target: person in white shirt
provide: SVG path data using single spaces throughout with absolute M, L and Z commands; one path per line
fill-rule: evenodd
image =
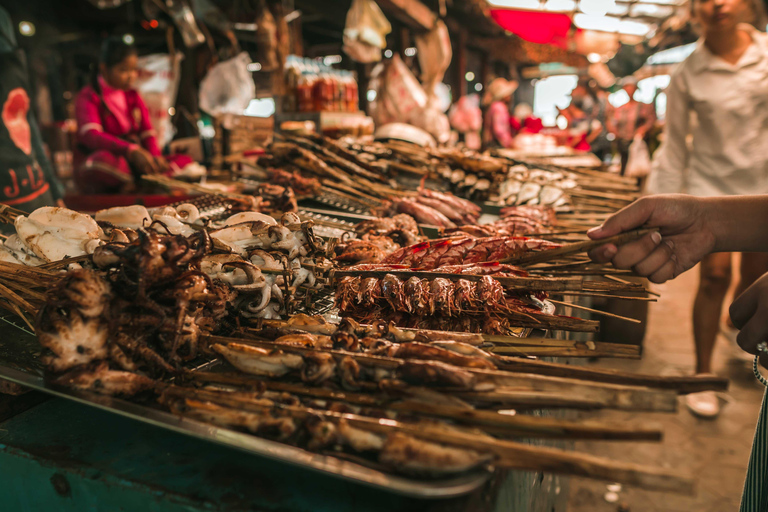
M 694 51 L 674 72 L 668 89 L 665 139 L 655 156 L 647 190 L 651 194 L 684 192 L 703 197 L 768 193 L 768 36 L 741 21 L 755 18 L 762 9 L 750 0 L 691 0 L 693 16 L 703 30 L 703 36 Z M 694 304 L 693 317 L 697 373 L 710 373 L 712 354 L 720 323 L 722 304 L 731 282 L 731 253 L 714 253 L 705 257 L 700 264 L 700 284 Z M 736 292 L 737 296 L 768 270 L 768 254 L 742 253 L 741 280 Z M 719 401 L 713 392 L 687 395 L 686 403 L 691 412 L 705 418 L 719 415 Z M 693 132 L 692 148 L 687 144 L 687 137 L 691 128 Z M 698 122 L 692 127 L 690 121 L 692 111 Z

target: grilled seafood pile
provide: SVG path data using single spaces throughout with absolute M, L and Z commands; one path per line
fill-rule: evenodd
M 432 151 L 433 156 L 438 157 L 443 161 L 436 168 L 439 175 L 450 184 L 450 190 L 458 196 L 478 201 L 486 201 L 497 189 L 504 177 L 504 173 L 507 167 L 506 163 L 502 160 L 478 153 L 472 150 L 451 148 Z
M 513 206 L 502 209 L 500 219 L 492 223 L 480 225 L 468 225 L 445 231 L 447 235 L 468 235 L 478 237 L 488 237 L 521 236 L 544 231 L 550 229 L 556 224 L 555 211 L 551 207 L 536 205 L 524 205 L 522 206 Z
M 227 305 L 234 302 L 238 294 L 230 285 L 212 280 L 192 267 L 212 249 L 205 231 L 188 238 L 180 235 L 161 235 L 140 228 L 135 243 L 112 242 L 96 248 L 93 262 L 106 272 L 82 268 L 69 271 L 47 295 L 46 301 L 38 315 L 35 329 L 40 343 L 50 351 L 43 359 L 49 371 L 56 375 L 54 382 L 70 387 L 93 390 L 110 394 L 121 393 L 131 394 L 153 387 L 153 379 L 176 373 L 183 361 L 195 358 L 198 354 L 200 335 L 215 331 L 228 312 Z
M 197 357 L 200 336 L 217 331 L 225 317 L 233 313 L 248 318 L 279 318 L 291 311 L 294 302 L 307 295 L 298 291 L 317 287 L 315 258 L 321 258 L 325 250 L 324 242 L 314 235 L 311 222 L 301 222 L 295 213 L 285 213 L 279 222 L 258 212 L 243 212 L 230 217 L 216 226 L 198 227 L 199 213 L 193 205 L 182 205 L 176 208 L 166 207 L 151 214 L 141 206 L 108 209 L 97 213 L 98 222 L 91 220 L 102 238 L 88 239 L 98 242 L 91 259 L 97 270 L 81 268 L 68 272 L 48 294 L 38 316 L 36 328 L 41 344 L 53 352 L 46 359 L 47 368 L 58 374 L 66 371 L 57 381 L 74 387 L 93 388 L 112 382 L 117 386 L 177 372 L 182 363 Z M 136 372 L 139 378 L 110 372 Z
M 502 261 L 535 250 L 544 250 L 556 248 L 559 244 L 543 240 L 523 237 L 483 237 L 479 238 L 465 237 L 454 237 L 427 241 L 399 249 L 382 260 L 383 264 L 391 264 L 402 265 L 410 268 L 431 269 L 446 265 L 453 265 Z
M 105 241 L 105 234 L 92 217 L 65 208 L 53 207 L 44 207 L 36 210 L 27 216 L 21 215 L 14 220 L 15 233 L 8 237 L 0 246 L 0 261 L 25 265 L 36 266 L 70 257 L 76 257 L 90 254 Z
M 572 206 L 569 191 L 578 187 L 577 177 L 569 173 L 530 168 L 524 165 L 514 165 L 509 168 L 506 179 L 499 185 L 498 194 L 492 197 L 493 201 L 511 205 L 537 205 L 550 206 L 559 210 L 569 210 Z
M 448 193 L 443 193 L 427 189 L 421 188 L 418 196 L 413 198 L 395 199 L 381 212 L 383 216 L 392 216 L 398 214 L 407 214 L 413 217 L 417 222 L 444 228 L 454 228 L 458 225 L 473 224 L 477 222 L 481 212 L 480 207 L 471 202 Z
M 364 265 L 350 268 L 367 271 L 391 272 L 382 277 L 349 276 L 342 278 L 336 289 L 336 304 L 341 313 L 363 323 L 371 323 L 380 318 L 401 327 L 490 334 L 509 334 L 519 327 L 548 328 L 558 317 L 543 313 L 529 298 L 530 292 L 521 293 L 507 289 L 496 278 L 526 277 L 526 272 L 509 265 L 491 264 L 487 265 L 450 265 L 434 268 L 431 272 L 445 274 L 458 274 L 464 276 L 480 276 L 478 280 L 423 277 L 400 278 L 397 274 L 401 267 L 382 265 Z M 546 292 L 534 291 L 532 295 L 540 299 L 546 298 Z M 577 321 L 571 328 L 578 330 Z
M 378 263 L 385 257 L 401 247 L 415 244 L 422 241 L 426 238 L 420 235 L 418 225 L 412 216 L 404 214 L 398 214 L 389 218 L 380 218 L 363 221 L 355 226 L 355 233 L 359 239 L 344 240 L 335 247 L 336 255 L 333 260 L 341 264 Z
M 327 406 L 325 401 L 305 399 L 284 392 L 264 391 L 257 392 L 200 390 L 184 388 L 168 388 L 159 399 L 176 415 L 224 427 L 243 430 L 256 435 L 303 447 L 311 451 L 331 453 L 343 457 L 345 453 L 354 456 L 355 460 L 384 470 L 420 477 L 446 477 L 467 472 L 489 464 L 493 459 L 492 454 L 479 452 L 471 448 L 451 446 L 422 439 L 404 432 L 385 433 L 374 427 L 379 418 L 387 418 L 391 425 L 400 425 L 382 410 L 352 406 L 339 402 Z M 420 424 L 461 434 L 461 429 L 427 420 L 409 423 L 407 427 L 418 428 Z
M 301 198 L 316 196 L 320 192 L 321 184 L 317 178 L 305 176 L 295 169 L 290 172 L 280 168 L 268 167 L 270 168 L 256 168 L 248 167 L 240 171 L 240 175 L 243 177 L 292 189 L 296 197 Z

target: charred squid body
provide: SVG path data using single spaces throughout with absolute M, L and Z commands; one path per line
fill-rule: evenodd
M 143 391 L 154 389 L 158 383 L 142 374 L 124 371 L 110 370 L 107 362 L 102 362 L 94 368 L 89 367 L 76 369 L 66 373 L 54 379 L 51 383 L 69 388 L 109 395 L 131 396 Z
M 266 410 L 262 413 L 248 412 L 194 399 L 188 398 L 181 401 L 171 401 L 170 408 L 173 413 L 181 416 L 188 417 L 211 424 L 232 428 L 242 428 L 254 434 L 264 435 L 282 440 L 286 439 L 293 435 L 297 428 L 293 419 L 289 417 L 279 417 Z
M 43 357 L 43 362 L 51 369 L 57 373 L 81 365 L 106 358 L 108 354 L 107 347 L 107 340 L 110 333 L 105 322 L 98 318 L 85 318 L 76 311 L 70 311 L 66 317 L 48 308 L 43 308 L 39 317 L 36 330 L 40 344 L 52 351 L 53 355 Z
M 43 207 L 36 210 L 27 216 L 21 215 L 15 219 L 14 225 L 19 238 L 24 245 L 30 249 L 39 258 L 47 262 L 56 261 L 70 257 L 75 257 L 93 253 L 98 246 L 102 244 L 103 232 L 94 219 L 89 216 L 65 208 L 53 207 Z
M 148 227 L 152 220 L 146 208 L 141 205 L 132 205 L 134 206 L 115 207 L 97 211 L 95 215 L 95 220 L 100 223 L 104 222 L 118 228 L 126 228 L 135 230 Z
M 51 350 L 54 355 L 44 358 L 53 371 L 61 371 L 107 357 L 107 340 L 109 333 L 107 326 L 107 317 L 111 295 L 109 285 L 92 270 L 79 269 L 71 271 L 49 293 L 47 302 L 38 315 L 36 330 L 40 344 Z
M 466 472 L 488 463 L 492 459 L 489 455 L 470 450 L 451 447 L 418 439 L 401 433 L 395 433 L 388 436 L 379 454 L 379 462 L 408 474 L 434 476 L 441 476 Z
M 334 376 L 336 372 L 336 364 L 332 354 L 321 352 L 313 352 L 308 354 L 304 357 L 305 365 L 302 369 L 301 374 L 302 381 L 317 384 L 324 382 Z
M 304 365 L 304 361 L 301 356 L 277 350 L 271 351 L 264 349 L 236 343 L 230 343 L 226 345 L 216 344 L 212 346 L 213 350 L 222 355 L 227 361 L 238 369 L 246 373 L 274 377 L 280 377 L 294 370 L 301 369 Z
M 455 366 L 436 361 L 423 361 L 409 360 L 402 364 L 397 370 L 398 376 L 403 380 L 410 383 L 420 385 L 433 385 L 453 387 L 470 390 L 474 388 L 475 384 L 475 378 L 473 374 L 465 370 Z

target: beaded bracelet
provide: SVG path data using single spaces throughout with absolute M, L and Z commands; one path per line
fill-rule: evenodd
M 761 373 L 758 366 L 759 358 L 761 353 L 765 354 L 768 353 L 768 343 L 762 342 L 757 345 L 757 353 L 754 359 L 753 364 L 753 371 L 758 381 L 765 386 L 768 387 L 768 380 Z

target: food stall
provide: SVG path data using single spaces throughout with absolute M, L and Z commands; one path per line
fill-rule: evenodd
M 590 307 L 592 297 L 639 302 L 649 301 L 645 284 L 629 280 L 626 272 L 589 262 L 585 252 L 596 246 L 583 233 L 640 196 L 635 181 L 566 160 L 499 149 L 485 152 L 446 146 L 433 90 L 409 92 L 412 121 L 426 114 L 439 146 L 420 146 L 390 137 L 371 138 L 371 121 L 358 109 L 369 100 L 369 77 L 392 83 L 387 71 L 356 76 L 288 55 L 281 40 L 275 58 L 246 63 L 256 77 L 268 61 L 274 73 L 253 87 L 279 90 L 274 117 L 252 119 L 232 111 L 213 116 L 208 176 L 202 181 L 145 175 L 142 182 L 169 194 L 161 203 L 134 198 L 106 205 L 86 201 L 25 212 L 0 204 L 0 220 L 8 234 L 0 245 L 0 375 L 10 394 L 0 396 L 0 492 L 13 509 L 49 507 L 59 510 L 111 509 L 184 510 L 565 510 L 570 475 L 683 494 L 692 492 L 693 477 L 638 461 L 612 460 L 570 450 L 574 439 L 659 442 L 664 432 L 653 426 L 592 420 L 588 411 L 613 410 L 631 414 L 675 412 L 678 394 L 726 388 L 726 380 L 710 376 L 676 377 L 594 369 L 565 363 L 565 358 L 640 358 L 639 346 L 595 338 L 602 316 L 634 321 Z M 447 62 L 421 83 L 440 83 L 452 57 L 442 44 L 449 30 L 424 3 L 380 1 L 381 11 L 415 30 L 437 30 L 437 43 L 421 32 L 420 55 L 432 44 Z M 402 114 L 409 105 L 385 105 L 381 95 L 374 119 Z M 346 31 L 344 41 L 359 58 L 371 51 Z M 488 21 L 470 1 L 468 19 Z M 614 240 L 623 243 L 647 234 L 640 230 Z M 315 122 L 315 132 L 289 123 Z M 407 69 L 404 44 L 402 61 L 388 70 Z

